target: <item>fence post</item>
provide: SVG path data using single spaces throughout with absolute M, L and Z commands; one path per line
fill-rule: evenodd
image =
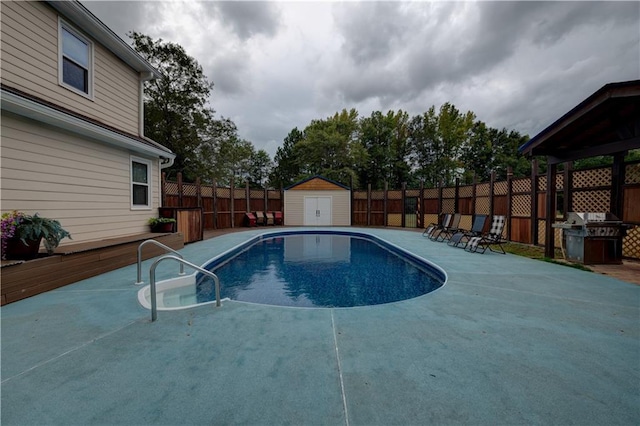
M 531 222 L 530 226 L 531 236 L 531 244 L 536 245 L 538 244 L 538 195 L 537 191 L 538 183 L 538 163 L 536 158 L 532 159 L 531 167 Z
M 231 228 L 234 228 L 234 207 L 235 195 L 234 178 L 232 177 L 230 181 L 230 213 L 231 217 L 230 218 L 230 222 Z
M 245 186 L 245 192 L 246 212 L 250 212 L 251 211 L 250 206 L 250 193 L 249 182 L 247 179 Z
M 214 180 L 212 184 L 213 206 L 213 229 L 218 229 L 218 218 L 217 187 L 217 182 Z
M 546 211 L 545 226 L 545 257 L 553 259 L 555 254 L 555 231 L 552 225 L 555 219 L 556 177 L 557 166 L 554 162 L 553 164 L 548 164 L 547 171 Z
M 489 198 L 489 215 L 492 219 L 494 215 L 494 190 L 495 178 L 496 176 L 495 171 L 492 170 L 490 176 Z
M 564 202 L 563 215 L 563 219 L 566 220 L 568 211 L 573 210 L 572 205 L 573 167 L 573 162 L 567 162 L 564 167 L 563 190 L 563 198 Z
M 268 190 L 266 185 L 265 183 L 264 192 L 264 210 L 265 212 L 269 211 L 268 200 Z
M 507 240 L 512 241 L 512 208 L 513 198 L 512 194 L 513 192 L 513 170 L 511 166 L 508 166 L 507 171 L 507 212 L 506 216 L 507 232 Z
M 183 207 L 183 188 L 182 173 L 178 171 L 177 175 L 178 191 L 178 207 Z
M 368 183 L 367 190 L 367 226 L 371 226 L 371 191 L 372 191 L 371 187 L 371 183 Z
M 405 201 L 406 203 L 406 194 L 405 196 L 406 188 L 406 182 L 403 182 L 401 186 L 402 193 L 401 194 L 401 206 L 402 204 L 401 210 L 402 214 L 401 219 L 401 227 L 404 228 L 406 227 L 406 214 L 405 210 L 406 206 Z
M 201 185 L 201 181 L 200 177 L 197 177 L 195 183 L 196 187 L 197 207 L 202 207 L 202 202 Z
M 424 212 L 423 214 L 424 206 L 424 182 L 422 179 L 420 182 L 420 186 L 418 210 L 418 224 L 417 224 L 419 228 L 424 228 Z
M 474 172 L 472 183 L 472 198 L 471 203 L 472 201 L 471 211 L 472 217 L 475 218 L 476 211 L 476 207 L 477 185 L 477 174 Z
M 439 181 L 438 194 L 438 215 L 440 216 L 441 213 L 443 213 L 443 187 L 444 183 L 442 179 Z
M 457 176 L 455 179 L 455 183 L 454 202 L 454 213 L 458 213 L 460 212 L 459 205 L 459 179 Z
M 384 183 L 384 190 L 383 211 L 384 216 L 383 223 L 386 228 L 388 225 L 388 208 L 387 204 L 388 196 L 388 183 L 386 180 Z

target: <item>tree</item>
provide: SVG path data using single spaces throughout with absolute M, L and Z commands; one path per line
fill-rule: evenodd
M 271 186 L 275 188 L 286 187 L 294 183 L 300 179 L 300 167 L 294 155 L 294 146 L 304 138 L 303 133 L 294 127 L 285 138 L 282 146 L 277 148 L 276 154 L 274 160 L 275 165 L 272 170 L 269 180 Z
M 208 96 L 214 84 L 209 83 L 201 67 L 195 59 L 189 56 L 181 46 L 170 42 L 164 42 L 160 39 L 154 41 L 148 36 L 133 31 L 130 35 L 134 49 L 161 73 L 161 77 L 145 83 L 144 111 L 145 115 L 145 135 L 172 150 L 176 155 L 175 161 L 169 172 L 181 171 L 187 179 L 193 179 L 202 168 L 202 157 L 198 155 L 204 135 L 211 130 L 211 122 L 214 111 L 207 106 Z
M 263 150 L 259 150 L 254 152 L 250 159 L 249 170 L 249 178 L 251 185 L 263 188 L 266 184 L 272 168 L 273 164 L 267 152 Z

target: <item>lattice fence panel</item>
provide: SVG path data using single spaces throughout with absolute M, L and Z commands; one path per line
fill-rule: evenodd
M 372 191 L 371 194 L 371 199 L 374 200 L 384 200 L 384 191 Z
M 572 203 L 571 210 L 575 212 L 606 212 L 610 211 L 610 190 L 596 190 L 594 191 L 574 191 L 572 195 Z
M 623 256 L 636 259 L 640 259 L 640 227 L 635 227 L 629 230 L 623 240 Z
M 459 196 L 462 197 L 472 197 L 473 195 L 473 186 L 460 186 L 459 189 Z
M 367 192 L 365 191 L 353 191 L 353 198 L 355 199 L 362 200 L 362 199 L 366 200 L 367 198 Z
M 531 192 L 531 187 L 532 187 L 530 178 L 525 178 L 523 179 L 516 179 L 512 180 L 512 188 L 513 192 Z
M 204 197 L 209 197 L 209 198 L 213 197 L 213 187 L 211 186 L 202 186 L 201 189 L 201 195 Z
M 429 188 L 424 190 L 424 198 L 427 199 L 436 199 L 439 197 L 439 193 L 438 189 L 433 188 Z
M 250 189 L 250 198 L 253 199 L 260 199 L 264 198 L 264 190 L 252 189 Z
M 178 184 L 175 182 L 165 182 L 165 189 L 166 195 L 179 195 L 178 192 Z
M 511 215 L 521 217 L 530 217 L 531 213 L 531 196 L 528 194 L 524 194 L 520 195 L 512 195 Z
M 245 189 L 236 189 L 238 188 L 234 189 L 234 199 L 245 199 L 246 195 L 246 193 Z
M 423 223 L 425 224 L 425 228 L 430 224 L 434 223 L 438 223 L 438 215 L 436 214 L 424 214 L 423 217 Z
M 183 184 L 183 195 L 186 196 L 197 196 L 197 189 L 196 185 L 192 184 Z
M 508 191 L 508 186 L 506 181 L 502 181 L 498 182 L 494 182 L 494 195 L 507 195 Z
M 573 171 L 572 180 L 573 188 L 584 188 L 608 186 L 611 184 L 611 168 L 597 168 L 599 169 L 581 170 Z
M 545 176 L 539 176 L 538 179 L 538 191 L 546 191 L 547 187 L 547 177 Z
M 455 188 L 451 187 L 445 187 L 447 188 L 443 188 L 443 198 L 454 198 L 455 196 Z
M 487 197 L 476 197 L 475 210 L 476 214 L 484 214 L 488 215 L 490 212 L 490 205 L 489 198 Z
M 280 200 L 281 198 L 281 192 L 278 190 L 268 190 L 268 199 L 271 200 Z
M 481 183 L 483 184 L 478 184 L 476 187 L 476 196 L 479 197 L 484 196 L 488 196 L 489 194 L 490 188 L 490 184 L 488 183 Z
M 402 191 L 400 190 L 391 190 L 393 191 L 388 191 L 388 199 L 393 199 L 398 200 L 402 199 Z
M 230 188 L 224 187 L 218 187 L 216 191 L 216 196 L 222 198 L 230 198 Z
M 564 187 L 564 175 L 561 173 L 557 174 L 556 175 L 556 190 L 563 189 Z
M 406 197 L 419 197 L 420 193 L 420 190 L 418 189 L 407 189 L 406 192 Z
M 630 164 L 626 166 L 625 175 L 625 184 L 636 184 L 640 183 L 640 163 L 636 163 L 634 164 Z
M 538 220 L 538 245 L 546 245 L 546 231 L 545 220 Z M 561 247 L 562 241 L 562 229 L 558 228 L 552 228 L 554 232 L 554 243 L 555 247 Z
M 398 227 L 402 225 L 402 214 L 397 214 L 393 213 L 395 214 L 388 214 L 387 217 L 388 222 L 388 226 L 398 226 Z
M 445 213 L 454 213 L 455 207 L 455 200 L 453 199 L 443 199 L 442 204 L 442 212 Z

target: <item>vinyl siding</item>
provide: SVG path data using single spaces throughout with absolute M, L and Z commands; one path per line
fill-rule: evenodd
M 351 226 L 351 192 L 347 190 L 288 190 L 284 192 L 284 215 L 285 225 L 292 226 L 304 226 L 304 197 L 332 197 L 332 226 Z
M 3 83 L 7 85 L 84 115 L 131 134 L 138 135 L 139 101 L 139 74 L 102 46 L 93 41 L 94 51 L 94 69 L 93 100 L 84 97 L 58 84 L 58 15 L 53 9 L 40 2 L 22 2 L 12 1 L 2 3 L 1 25 L 2 51 L 2 60 L 0 66 Z
M 2 196 L 2 211 L 19 210 L 31 214 L 38 212 L 43 216 L 59 220 L 65 229 L 71 233 L 73 241 L 65 239 L 63 244 L 148 232 L 147 219 L 156 215 L 159 204 L 160 171 L 157 159 L 150 159 L 152 164 L 151 179 L 151 210 L 131 210 L 130 169 L 130 153 L 125 150 L 119 150 L 95 141 L 88 140 L 41 125 L 36 122 L 9 114 L 2 113 L 2 163 L 0 189 Z

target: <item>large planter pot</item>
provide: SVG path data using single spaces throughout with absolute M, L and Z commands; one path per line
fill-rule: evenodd
M 173 232 L 173 229 L 174 223 L 159 223 L 151 227 L 152 232 L 171 233 Z
M 27 260 L 36 258 L 38 255 L 40 245 L 42 238 L 35 240 L 26 240 L 27 244 L 26 245 L 18 238 L 12 238 L 7 240 L 7 245 L 5 255 L 6 259 L 21 260 Z

